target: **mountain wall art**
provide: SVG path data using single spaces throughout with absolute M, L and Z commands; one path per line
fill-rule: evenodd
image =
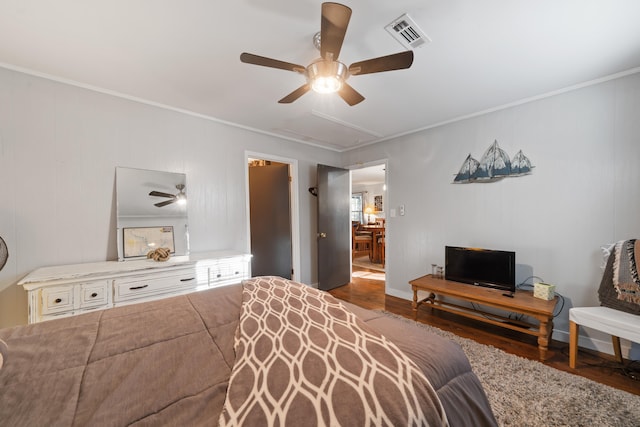
M 487 150 L 479 161 L 474 158 L 469 154 L 463 163 L 459 171 L 455 177 L 453 183 L 494 182 L 507 177 L 513 177 L 527 175 L 531 173 L 533 167 L 530 160 L 525 156 L 521 149 L 511 160 L 506 152 L 500 148 L 496 140 Z

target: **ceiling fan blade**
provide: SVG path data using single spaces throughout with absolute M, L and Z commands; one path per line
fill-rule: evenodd
M 176 197 L 172 194 L 161 192 L 155 191 L 151 191 L 149 194 L 149 196 L 166 197 L 173 198 Z
M 280 69 L 301 73 L 305 73 L 306 67 L 300 65 L 277 60 L 270 58 L 252 54 L 244 52 L 240 56 L 241 62 L 251 64 Z
M 280 103 L 291 103 L 293 102 L 309 91 L 311 88 L 310 84 L 305 84 L 278 101 Z
M 409 68 L 412 64 L 414 56 L 413 51 L 409 50 L 404 52 L 376 58 L 354 63 L 349 68 L 349 73 L 352 75 L 357 75 L 374 73 Z
M 154 204 L 154 206 L 158 207 L 162 207 L 173 203 L 177 200 L 175 199 L 176 198 L 172 199 L 157 203 Z
M 355 105 L 361 102 L 365 99 L 362 95 L 346 83 L 343 83 L 342 88 L 337 92 L 341 98 L 351 106 Z
M 351 16 L 352 10 L 348 7 L 338 3 L 324 2 L 322 6 L 321 33 L 320 46 L 321 57 L 325 60 L 334 61 L 338 58 Z

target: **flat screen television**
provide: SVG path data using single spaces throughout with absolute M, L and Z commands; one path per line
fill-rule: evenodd
M 447 280 L 494 288 L 510 292 L 515 292 L 515 252 L 477 248 L 445 246 L 445 279 Z

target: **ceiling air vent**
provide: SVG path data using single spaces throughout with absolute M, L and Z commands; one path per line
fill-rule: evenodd
M 408 14 L 404 14 L 386 26 L 385 29 L 399 42 L 405 47 L 410 49 L 414 49 L 423 45 L 431 42 L 430 38 L 422 31 Z

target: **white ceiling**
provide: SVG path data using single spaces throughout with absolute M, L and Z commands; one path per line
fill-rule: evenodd
M 411 69 L 351 77 L 348 83 L 367 98 L 352 108 L 336 95 L 307 94 L 292 104 L 277 104 L 278 100 L 304 83 L 301 74 L 240 63 L 239 56 L 244 51 L 306 66 L 319 56 L 312 43 L 312 37 L 320 28 L 320 0 L 238 0 L 228 1 L 196 0 L 176 1 L 138 0 L 85 1 L 69 0 L 0 0 L 0 65 L 201 115 L 245 127 L 340 151 L 414 131 L 617 74 L 635 72 L 640 65 L 640 0 L 625 0 L 353 0 L 343 2 L 354 10 L 340 57 L 345 64 L 398 52 L 404 49 L 383 27 L 407 12 L 433 41 L 417 49 Z
M 366 167 L 358 169 L 351 169 L 351 177 L 352 185 L 370 185 L 385 184 L 385 173 L 386 167 L 384 164 Z

